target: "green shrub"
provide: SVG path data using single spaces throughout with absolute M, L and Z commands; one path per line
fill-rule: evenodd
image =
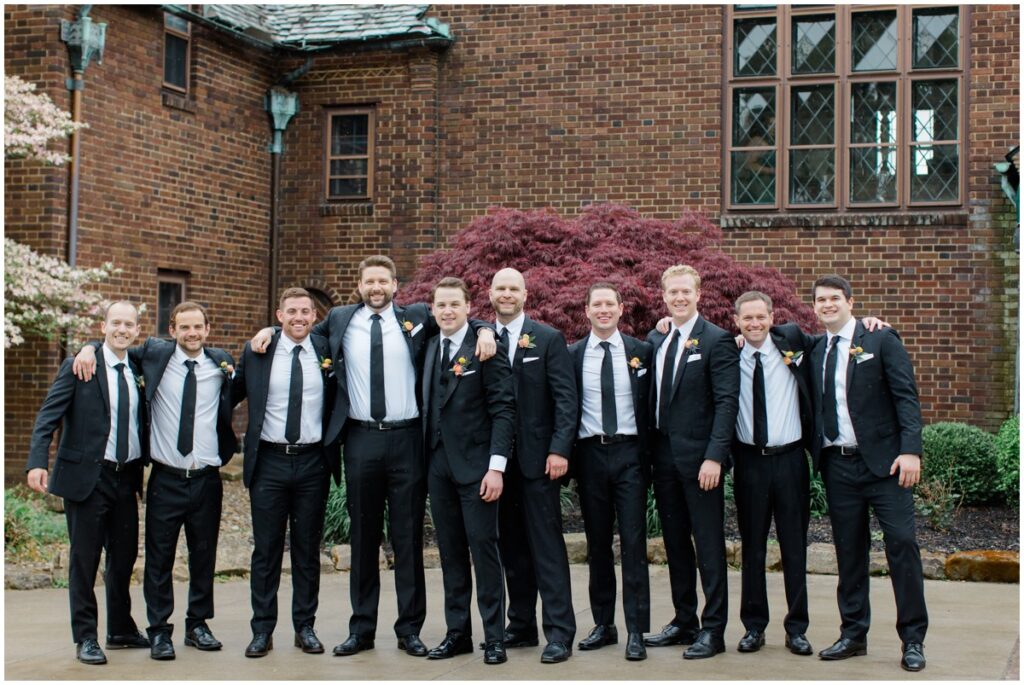
M 996 469 L 1000 488 L 1008 503 L 1015 505 L 1019 505 L 1020 485 L 1020 435 L 1019 416 L 1014 416 L 1004 422 L 996 436 L 995 442 L 996 462 Z
M 957 510 L 962 499 L 961 495 L 953 491 L 949 483 L 941 480 L 924 480 L 918 484 L 913 495 L 916 513 L 926 518 L 934 529 L 942 531 L 948 530 L 952 525 Z
M 662 535 L 662 529 L 659 515 L 653 490 L 653 486 L 649 486 L 647 492 L 646 524 L 647 528 L 647 538 L 658 537 Z
M 963 503 L 971 505 L 984 504 L 1000 499 L 1002 494 L 996 471 L 995 440 L 994 436 L 978 428 L 962 423 L 943 422 L 926 426 L 923 431 L 923 481 L 939 481 L 949 490 L 963 496 Z
M 810 479 L 810 515 L 815 518 L 820 518 L 828 515 L 828 508 L 827 497 L 825 487 L 820 473 L 814 473 L 812 468 Z
M 340 485 L 336 484 L 332 477 L 326 507 L 325 518 L 323 532 L 323 543 L 327 545 L 346 544 L 350 541 L 350 527 L 351 523 L 347 509 L 347 497 L 345 480 L 342 478 Z
M 4 502 L 5 518 L 5 549 L 12 554 L 42 559 L 45 546 L 68 543 L 67 529 L 64 515 L 49 510 L 41 497 L 31 493 L 22 488 L 6 489 Z

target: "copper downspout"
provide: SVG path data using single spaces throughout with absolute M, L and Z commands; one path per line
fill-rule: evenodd
M 77 247 L 80 179 L 80 131 L 76 128 L 70 135 L 71 159 L 69 163 L 69 169 L 71 180 L 69 191 L 68 229 L 67 234 L 67 263 L 72 267 L 76 267 L 77 257 Z M 72 97 L 71 116 L 74 123 L 79 123 L 81 119 L 82 90 L 84 71 L 74 71 L 72 79 L 75 87 L 72 91 Z

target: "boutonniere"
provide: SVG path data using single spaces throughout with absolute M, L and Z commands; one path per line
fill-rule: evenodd
M 233 375 L 234 371 L 234 367 L 226 361 L 222 361 L 219 365 L 221 371 L 229 378 Z
M 799 362 L 802 358 L 803 354 L 803 351 L 783 351 L 783 360 L 785 365 L 789 365 L 794 363 L 799 364 Z
M 452 364 L 450 371 L 457 377 L 461 377 L 471 364 L 471 362 L 464 357 L 460 357 Z
M 415 326 L 412 322 L 404 318 L 400 323 L 402 330 L 407 334 L 412 332 Z
M 517 346 L 522 349 L 532 349 L 536 347 L 535 342 L 535 336 L 525 333 L 523 333 L 517 342 Z
M 865 353 L 862 347 L 858 346 L 851 345 L 849 352 L 850 356 L 858 363 L 865 361 L 868 359 L 872 358 L 873 355 L 869 355 Z
M 333 368 L 332 363 L 332 359 L 329 357 L 319 357 L 319 368 L 323 371 L 329 371 Z
M 143 390 L 145 387 L 145 381 L 144 376 L 140 375 L 135 377 L 135 382 L 139 390 Z
M 639 358 L 634 356 L 629 361 L 629 365 L 631 369 L 635 370 L 639 370 L 643 368 L 643 363 Z
M 700 343 L 699 339 L 695 338 L 689 338 L 684 343 L 684 349 L 694 351 L 699 351 L 699 347 Z

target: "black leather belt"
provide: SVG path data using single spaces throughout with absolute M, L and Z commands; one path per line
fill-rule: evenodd
M 218 467 L 209 465 L 194 469 L 182 469 L 163 464 L 154 460 L 152 463 L 154 469 L 178 476 L 184 479 L 189 479 L 196 478 L 209 473 L 218 471 Z
M 617 434 L 612 436 L 602 435 L 597 435 L 579 440 L 580 444 L 598 443 L 596 444 L 607 445 L 628 442 L 638 440 L 638 435 Z
M 321 449 L 321 443 L 299 444 L 288 444 L 276 443 L 260 440 L 260 448 L 274 453 L 288 455 L 297 455 Z
M 756 446 L 741 442 L 737 443 L 743 450 L 763 456 L 773 456 L 790 452 L 800 447 L 802 442 L 798 440 L 782 446 L 771 446 L 763 448 L 757 448 Z
M 350 418 L 348 421 L 353 424 L 366 428 L 376 430 L 383 431 L 399 429 L 421 425 L 421 418 L 415 418 L 397 421 L 388 421 L 380 422 L 360 420 Z
M 861 455 L 858 446 L 840 446 L 836 445 L 836 446 L 825 447 L 822 451 L 824 455 L 833 456 L 851 457 Z
M 141 459 L 136 459 L 122 463 L 105 459 L 103 459 L 102 464 L 104 467 L 116 472 L 120 472 L 137 466 L 141 463 Z

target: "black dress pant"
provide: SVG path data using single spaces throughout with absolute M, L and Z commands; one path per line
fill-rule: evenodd
M 421 425 L 417 422 L 414 426 L 384 431 L 350 423 L 344 453 L 347 505 L 351 523 L 350 533 L 352 554 L 350 582 L 350 598 L 353 613 L 349 623 L 350 634 L 373 638 L 376 632 L 380 591 L 379 552 L 383 531 L 385 505 L 388 511 L 389 533 L 395 556 L 395 581 L 398 609 L 394 630 L 398 637 L 419 633 L 425 620 L 426 596 L 423 560 L 423 527 L 426 493 L 426 470 L 423 454 Z
M 446 623 L 448 634 L 472 635 L 470 611 L 472 587 L 470 553 L 477 586 L 477 603 L 483 624 L 485 642 L 501 641 L 503 637 L 504 599 L 504 584 L 501 559 L 498 547 L 498 502 L 485 502 L 480 496 L 480 481 L 467 484 L 459 483 L 452 474 L 443 442 L 432 450 L 428 479 L 432 515 L 442 564 Z
M 141 462 L 135 461 L 118 472 L 104 463 L 94 489 L 86 499 L 80 502 L 65 501 L 65 511 L 70 541 L 69 564 L 69 593 L 73 642 L 80 643 L 86 639 L 98 639 L 97 624 L 98 611 L 94 588 L 101 552 L 105 551 L 104 581 L 106 600 L 108 635 L 136 634 L 137 626 L 131 615 L 131 603 L 129 588 L 132 572 L 138 553 L 138 512 L 137 485 L 141 476 Z
M 567 554 L 562 531 L 560 483 L 545 476 L 535 479 L 524 478 L 513 457 L 505 474 L 504 490 L 499 503 L 500 545 L 509 593 L 508 629 L 523 632 L 536 632 L 536 608 L 538 592 L 542 602 L 543 633 L 548 642 L 572 643 L 577 630 L 571 599 L 571 584 Z
M 842 637 L 859 641 L 865 641 L 870 625 L 869 582 L 869 561 L 870 549 L 869 508 L 873 510 L 883 532 L 885 549 L 896 602 L 897 631 L 902 642 L 924 642 L 928 621 L 924 595 L 922 564 L 915 531 L 915 517 L 912 490 L 899 486 L 897 474 L 880 478 L 872 473 L 860 455 L 848 457 L 829 455 L 827 451 L 821 462 L 839 570 L 838 596 Z
M 675 613 L 671 623 L 686 630 L 705 629 L 722 638 L 726 627 L 728 611 L 727 584 L 727 569 L 724 536 L 724 471 L 717 487 L 707 492 L 700 488 L 696 474 L 684 477 L 672 456 L 668 436 L 658 433 L 654 460 L 653 486 L 662 527 L 669 568 L 671 593 Z M 705 600 L 705 604 L 699 623 L 697 617 L 696 573 L 698 569 Z
M 646 543 L 646 487 L 641 468 L 640 443 L 636 440 L 615 444 L 603 445 L 596 439 L 587 439 L 579 442 L 575 465 L 588 548 L 589 580 L 589 596 L 595 625 L 611 625 L 615 623 L 616 586 L 612 545 L 615 523 L 617 518 L 620 538 L 623 592 L 623 608 L 627 632 L 633 633 L 650 631 L 650 595 Z
M 738 524 L 742 541 L 742 587 L 740 616 L 746 630 L 765 631 L 769 621 L 765 570 L 768 534 L 774 518 L 782 559 L 785 591 L 788 609 L 783 623 L 786 634 L 805 634 L 808 627 L 808 605 L 806 579 L 806 554 L 809 517 L 809 469 L 803 446 L 798 446 L 781 454 L 765 456 L 753 447 L 736 444 L 734 448 L 735 463 L 734 488 Z
M 191 479 L 163 469 L 154 462 L 147 487 L 144 590 L 149 623 L 147 631 L 151 636 L 160 633 L 173 634 L 173 625 L 168 622 L 174 609 L 173 570 L 180 531 L 184 527 L 188 553 L 189 581 L 188 604 L 185 621 L 186 633 L 214 617 L 214 578 L 223 493 L 223 488 L 218 468 L 212 468 Z
M 251 628 L 253 633 L 273 633 L 278 618 L 277 595 L 281 574 L 286 526 L 288 530 L 292 567 L 292 623 L 296 632 L 305 625 L 314 625 L 318 603 L 320 576 L 320 551 L 329 483 L 329 474 L 319 445 L 297 454 L 288 455 L 276 448 L 260 444 L 258 461 L 250 490 L 254 543 L 251 566 L 251 589 L 253 613 Z

